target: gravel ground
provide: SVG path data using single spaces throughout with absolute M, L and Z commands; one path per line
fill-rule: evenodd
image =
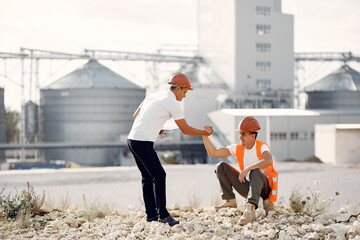
M 219 185 L 214 173 L 215 165 L 165 165 L 167 176 L 167 193 L 168 207 L 172 216 L 180 220 L 180 224 L 172 227 L 158 222 L 146 223 L 141 197 L 141 181 L 139 172 L 136 167 L 81 168 L 77 169 L 0 171 L 0 185 L 5 187 L 5 193 L 11 192 L 13 194 L 25 188 L 28 181 L 38 194 L 45 190 L 47 198 L 53 199 L 53 204 L 59 204 L 68 194 L 70 207 L 62 209 L 43 208 L 47 214 L 40 216 L 34 216 L 12 221 L 0 217 L 0 239 L 164 239 L 360 239 L 360 187 L 359 180 L 360 166 L 336 166 L 314 163 L 276 163 L 275 167 L 279 174 L 279 200 L 276 209 L 267 214 L 260 206 L 256 211 L 257 221 L 241 227 L 239 220 L 244 209 L 242 198 L 237 194 L 237 200 L 239 205 L 237 209 L 223 209 L 217 212 L 212 207 L 220 201 Z M 309 196 L 311 200 L 316 193 L 320 202 L 335 198 L 331 206 L 325 213 L 312 215 L 296 214 L 291 211 L 288 200 L 295 185 L 303 197 Z M 92 205 L 98 211 L 106 212 L 105 217 L 88 217 L 95 214 L 89 214 Z M 84 204 L 83 195 L 85 195 L 88 205 Z

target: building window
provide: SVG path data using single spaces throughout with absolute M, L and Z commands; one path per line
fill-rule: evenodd
M 256 43 L 256 51 L 259 52 L 270 52 L 271 48 L 271 44 L 269 43 Z
M 257 79 L 256 81 L 256 85 L 257 89 L 271 89 L 271 80 L 269 79 Z
M 256 27 L 256 33 L 259 35 L 270 34 L 271 30 L 271 26 L 269 25 L 265 25 L 257 24 Z
M 307 132 L 292 132 L 291 135 L 291 140 L 306 140 L 307 138 Z
M 286 140 L 286 136 L 287 136 L 286 132 L 274 132 L 276 133 L 271 133 L 270 136 L 271 140 L 276 140 L 274 141 L 279 140 Z
M 256 9 L 256 15 L 259 16 L 270 16 L 270 7 L 261 6 L 257 6 Z
M 271 62 L 267 61 L 257 61 L 256 64 L 256 69 L 259 71 L 265 72 L 266 71 L 270 71 L 271 66 Z

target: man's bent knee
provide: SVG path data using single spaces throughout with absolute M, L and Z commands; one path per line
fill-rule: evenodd
M 262 172 L 258 169 L 253 169 L 255 170 L 251 170 L 249 176 L 249 178 L 256 177 L 261 177 Z
M 216 171 L 217 173 L 220 169 L 220 171 L 224 169 L 226 165 L 229 165 L 225 162 L 223 161 L 219 163 L 216 165 Z

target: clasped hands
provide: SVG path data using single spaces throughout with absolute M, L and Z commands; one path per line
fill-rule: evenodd
M 213 129 L 212 126 L 206 125 L 204 125 L 202 129 L 206 131 L 208 134 L 207 136 L 209 136 L 213 133 Z

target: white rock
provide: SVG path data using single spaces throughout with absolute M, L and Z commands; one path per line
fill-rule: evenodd
M 286 228 L 286 233 L 289 235 L 294 236 L 298 236 L 299 234 L 299 233 L 296 227 L 294 226 L 290 226 Z
M 215 235 L 219 237 L 223 236 L 225 233 L 225 232 L 220 226 L 216 226 L 218 227 L 215 227 Z
M 360 235 L 360 221 L 354 221 L 352 225 L 354 229 L 354 230 L 357 232 L 355 233 Z
M 267 218 L 271 218 L 274 217 L 275 213 L 274 211 L 269 211 L 267 217 Z
M 296 224 L 295 217 L 293 216 L 289 216 L 291 217 L 287 217 L 289 218 L 287 219 L 289 223 L 293 225 Z
M 172 210 L 174 211 L 170 211 L 170 215 L 173 217 L 179 217 L 181 214 L 179 210 Z
M 309 240 L 316 240 L 320 239 L 320 237 L 318 233 L 316 232 L 312 232 L 312 234 L 311 232 L 307 238 Z
M 215 217 L 214 222 L 217 223 L 222 223 L 223 222 L 223 218 L 221 217 Z
M 336 223 L 337 222 L 347 222 L 351 216 L 353 214 L 349 213 L 341 213 L 343 214 L 339 214 L 335 216 Z
M 313 230 L 317 232 L 323 232 L 325 227 L 323 225 L 319 224 L 315 224 L 317 223 L 313 224 L 310 225 Z
M 76 229 L 79 225 L 77 221 L 74 217 L 68 216 L 68 217 L 64 219 L 64 222 L 70 226 L 71 227 L 76 227 Z
M 302 235 L 305 235 L 307 233 L 302 227 L 298 227 L 300 228 L 297 228 L 298 232 Z
M 230 223 L 232 222 L 226 221 L 228 222 L 225 222 L 219 226 L 224 229 L 228 229 L 232 228 L 233 224 Z
M 192 218 L 192 214 L 189 212 L 185 212 L 181 214 L 181 217 L 188 219 Z
M 334 213 L 326 213 L 315 217 L 314 220 L 324 225 L 325 224 L 327 224 L 329 222 L 333 222 L 334 218 L 335 220 L 336 214 Z
M 195 222 L 193 228 L 194 226 L 194 232 L 197 234 L 201 234 L 207 230 L 207 228 L 200 222 Z
M 140 222 L 139 222 L 135 224 L 132 230 L 132 233 L 136 233 L 140 232 L 144 230 L 144 223 Z
M 344 237 L 347 230 L 346 227 L 346 225 L 339 223 L 335 224 L 332 224 L 328 227 L 333 230 L 335 235 L 337 236 Z
M 180 233 L 185 231 L 181 224 L 180 224 L 173 226 L 171 229 L 172 231 L 176 233 Z
M 280 237 L 278 239 L 284 240 L 287 239 L 285 240 L 291 239 L 286 235 L 288 234 L 284 231 L 280 231 L 278 235 Z

